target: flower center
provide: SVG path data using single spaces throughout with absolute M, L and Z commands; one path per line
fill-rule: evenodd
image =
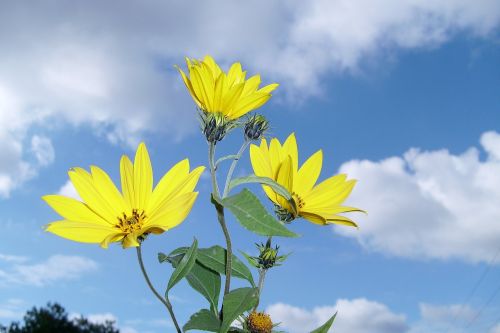
M 121 217 L 118 217 L 118 223 L 116 226 L 124 232 L 126 233 L 130 233 L 137 230 L 140 230 L 146 217 L 145 213 L 142 209 L 140 212 L 136 209 L 133 209 L 132 214 L 127 216 L 124 212 Z
M 304 201 L 296 192 L 292 192 L 292 196 L 297 205 L 298 208 L 300 209 L 304 207 L 305 206 L 305 202 Z
M 248 329 L 249 329 L 251 333 L 269 333 L 272 331 L 273 325 L 270 316 L 264 313 L 258 312 L 253 312 L 248 316 L 247 321 Z

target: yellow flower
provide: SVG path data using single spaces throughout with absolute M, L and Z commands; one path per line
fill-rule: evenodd
M 355 180 L 346 180 L 347 176 L 342 174 L 331 177 L 316 185 L 315 185 L 321 172 L 323 155 L 321 149 L 313 155 L 298 169 L 298 150 L 295 135 L 291 134 L 282 146 L 275 137 L 268 146 L 266 139 L 262 140 L 260 146 L 251 145 L 250 150 L 251 162 L 256 176 L 269 177 L 285 187 L 292 195 L 296 211 L 286 199 L 276 193 L 268 186 L 263 186 L 265 193 L 278 207 L 278 214 L 283 216 L 283 220 L 289 221 L 299 216 L 311 222 L 322 225 L 334 223 L 352 226 L 357 226 L 353 220 L 337 214 L 361 210 L 357 208 L 342 206 L 343 202 L 350 194 L 355 184 Z
M 255 75 L 246 80 L 246 71 L 242 71 L 241 64 L 237 62 L 232 65 L 227 74 L 221 69 L 211 56 L 206 55 L 203 61 L 186 58 L 189 77 L 179 68 L 177 67 L 183 79 L 185 84 L 197 106 L 206 113 L 219 113 L 231 120 L 237 119 L 249 112 L 260 107 L 268 101 L 271 96 L 271 92 L 277 88 L 279 84 L 274 83 L 258 89 L 261 82 L 260 75 Z
M 107 248 L 109 243 L 121 241 L 124 248 L 138 246 L 141 239 L 150 233 L 159 234 L 180 224 L 187 216 L 190 211 L 198 193 L 193 191 L 205 167 L 198 167 L 190 172 L 189 161 L 186 159 L 178 163 L 165 174 L 153 190 L 153 175 L 151 163 L 145 144 L 141 143 L 136 151 L 134 165 L 126 155 L 122 156 L 120 163 L 121 185 L 121 194 L 105 171 L 95 166 L 90 166 L 90 173 L 81 168 L 74 168 L 69 171 L 69 177 L 83 202 L 67 197 L 59 195 L 47 195 L 42 198 L 64 219 L 50 223 L 46 226 L 46 230 L 64 238 L 79 242 L 90 243 L 99 243 L 103 248 Z

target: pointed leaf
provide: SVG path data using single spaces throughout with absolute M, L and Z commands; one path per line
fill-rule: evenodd
M 189 273 L 195 263 L 197 254 L 197 249 L 198 243 L 195 237 L 192 245 L 180 261 L 171 276 L 169 280 L 166 293 L 176 284 Z
M 221 278 L 218 273 L 204 266 L 200 262 L 196 261 L 190 272 L 186 277 L 186 279 L 191 287 L 205 297 L 209 303 L 212 311 L 217 314 L 218 302 L 221 286 Z M 184 254 L 180 254 L 176 256 L 167 256 L 167 261 L 175 268 L 184 256 Z
M 256 196 L 248 190 L 244 189 L 238 194 L 223 199 L 222 204 L 234 214 L 241 225 L 247 229 L 257 234 L 265 236 L 273 236 L 298 237 L 298 235 L 290 231 L 281 223 L 268 213 L 264 206 L 260 202 Z
M 198 260 L 204 265 L 208 267 L 221 274 L 225 274 L 225 264 L 227 252 L 226 249 L 216 245 L 209 248 L 203 249 L 198 250 Z M 252 286 L 256 286 L 251 273 L 247 266 L 242 262 L 233 254 L 232 257 L 232 276 L 245 279 L 250 282 Z
M 202 330 L 212 332 L 218 332 L 221 324 L 217 316 L 211 311 L 206 309 L 203 309 L 192 315 L 188 321 L 183 327 L 183 331 L 194 330 L 194 329 L 198 330 Z
M 328 333 L 329 330 L 334 321 L 337 314 L 336 312 L 327 322 L 320 327 L 310 332 L 311 333 Z
M 257 303 L 258 297 L 258 288 L 250 288 L 241 288 L 233 290 L 224 296 L 223 305 L 223 320 L 219 333 L 226 333 L 235 319 L 246 311 L 250 310 Z

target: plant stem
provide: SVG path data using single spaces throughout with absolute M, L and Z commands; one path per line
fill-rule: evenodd
M 230 166 L 227 176 L 223 193 L 222 198 L 224 198 L 228 195 L 229 187 L 230 182 L 236 166 L 239 160 L 246 149 L 250 143 L 250 140 L 245 140 Z
M 139 247 L 136 247 L 137 252 L 137 256 L 141 270 L 145 279 L 147 284 L 153 293 L 159 300 L 161 303 L 165 305 L 170 315 L 178 333 L 182 333 L 182 332 L 177 321 L 171 304 L 168 298 L 163 298 L 156 290 L 152 284 L 145 269 L 142 257 L 141 246 L 137 246 Z
M 254 306 L 253 311 L 256 311 L 258 306 L 260 302 L 260 298 L 263 288 L 267 269 L 260 269 L 259 272 L 258 292 L 258 296 L 256 305 Z
M 220 197 L 219 190 L 217 182 L 215 166 L 214 162 L 215 148 L 215 144 L 210 142 L 209 147 L 209 163 L 211 175 L 213 191 L 213 195 L 216 199 L 214 204 L 216 208 L 218 221 L 222 229 L 225 238 L 226 244 L 226 259 L 225 272 L 226 277 L 224 291 L 225 296 L 230 290 L 230 284 L 232 268 L 232 245 L 230 235 L 225 221 L 224 210 L 223 206 L 219 204 Z

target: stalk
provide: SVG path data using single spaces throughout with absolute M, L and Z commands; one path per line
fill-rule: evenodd
M 250 140 L 245 140 L 234 159 L 230 166 L 226 179 L 225 185 L 223 193 L 222 198 L 224 198 L 228 195 L 229 187 L 230 182 L 235 169 L 238 162 L 244 152 L 250 143 Z
M 147 284 L 153 293 L 158 299 L 162 304 L 164 304 L 168 311 L 170 315 L 178 333 L 182 333 L 182 332 L 177 321 L 171 304 L 168 298 L 168 297 L 163 298 L 157 291 L 152 284 L 145 269 L 144 263 L 143 262 L 142 255 L 141 246 L 137 246 L 139 247 L 136 247 L 137 252 L 137 256 L 141 270 L 145 279 Z
M 214 204 L 216 208 L 218 221 L 220 225 L 224 235 L 226 243 L 226 260 L 225 271 L 226 275 L 224 291 L 225 296 L 230 290 L 230 284 L 232 268 L 232 245 L 230 236 L 225 220 L 224 212 L 224 208 L 216 201 L 220 201 L 220 195 L 216 175 L 214 155 L 215 155 L 215 143 L 211 142 L 209 144 L 209 163 L 211 175 L 213 191 L 213 195 L 216 199 Z

